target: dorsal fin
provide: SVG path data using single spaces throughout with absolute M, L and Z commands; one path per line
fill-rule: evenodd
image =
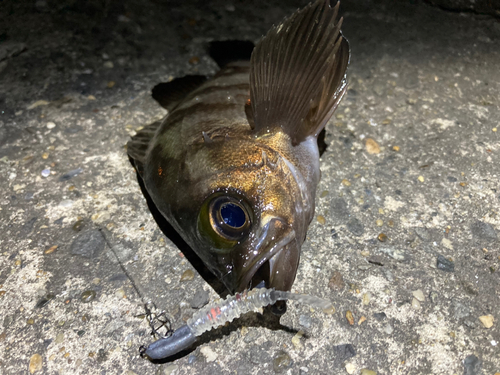
M 178 78 L 177 78 L 169 82 L 160 83 L 155 86 L 152 91 L 152 97 L 164 108 L 170 111 L 191 92 L 197 88 L 207 80 L 206 76 L 198 75 L 190 75 Z
M 250 79 L 250 90 L 252 114 L 255 133 L 261 134 L 276 127 L 280 128 L 290 136 L 294 145 L 298 144 L 311 135 L 317 136 L 333 113 L 346 91 L 347 85 L 345 74 L 349 61 L 349 44 L 343 37 L 340 30 L 342 19 L 335 23 L 338 12 L 339 2 L 332 8 L 329 0 L 319 0 L 294 13 L 294 14 L 277 26 L 273 27 L 255 48 L 251 58 Z

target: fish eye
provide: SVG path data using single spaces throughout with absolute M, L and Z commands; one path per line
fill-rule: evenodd
M 237 196 L 225 195 L 218 193 L 208 197 L 202 206 L 199 214 L 198 227 L 201 234 L 212 242 L 213 248 L 219 251 L 225 251 L 231 248 L 241 241 L 245 239 L 250 230 L 253 216 L 251 207 L 244 198 Z
M 221 196 L 213 199 L 210 205 L 210 220 L 212 228 L 221 236 L 232 241 L 237 241 L 244 237 L 247 233 L 250 225 L 250 218 L 245 205 L 234 198 L 229 196 Z
M 233 203 L 225 203 L 220 207 L 219 212 L 221 218 L 226 225 L 236 229 L 243 227 L 247 220 L 247 216 L 244 210 L 240 205 Z

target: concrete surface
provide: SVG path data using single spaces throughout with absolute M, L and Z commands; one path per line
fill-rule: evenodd
M 425 0 L 429 3 L 452 11 L 467 11 L 479 13 L 489 14 L 498 17 L 500 16 L 500 0 Z
M 352 46 L 349 93 L 327 128 L 326 140 L 329 147 L 321 159 L 322 179 L 318 189 L 317 214 L 309 231 L 293 290 L 332 299 L 337 312 L 330 316 L 290 303 L 280 328 L 252 315 L 207 336 L 198 348 L 173 362 L 154 364 L 138 356 L 138 347 L 152 340 L 142 304 L 149 299 L 166 312 L 176 328 L 207 299 L 218 296 L 160 229 L 150 213 L 123 146 L 138 128 L 162 117 L 165 112 L 150 98 L 151 87 L 162 81 L 194 72 L 213 73 L 216 67 L 204 51 L 208 40 L 233 38 L 257 40 L 270 26 L 306 2 L 183 1 L 3 1 L 0 5 L 0 196 L 0 374 L 261 374 L 494 374 L 500 371 L 500 255 L 499 242 L 500 220 L 500 109 L 500 25 L 497 19 L 471 14 L 449 13 L 416 1 L 344 1 L 344 31 Z

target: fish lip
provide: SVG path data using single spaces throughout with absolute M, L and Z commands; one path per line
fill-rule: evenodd
M 242 291 L 246 289 L 249 289 L 250 283 L 257 272 L 268 260 L 270 264 L 270 268 L 268 278 L 266 281 L 269 282 L 275 266 L 273 261 L 283 250 L 287 245 L 296 239 L 295 230 L 289 226 L 285 221 L 279 218 L 272 218 L 264 227 L 262 230 L 262 234 L 256 242 L 254 251 L 259 251 L 259 247 L 264 246 L 267 238 L 272 237 L 274 233 L 271 229 L 275 229 L 278 225 L 278 222 L 286 227 L 285 234 L 278 242 L 273 243 L 253 260 L 249 270 L 240 277 L 237 286 L 237 291 Z

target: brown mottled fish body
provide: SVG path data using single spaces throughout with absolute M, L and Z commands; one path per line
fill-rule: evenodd
M 198 255 L 209 269 L 233 292 L 256 286 L 260 281 L 279 290 L 290 290 L 297 270 L 301 247 L 314 214 L 315 191 L 320 177 L 317 136 L 333 113 L 346 90 L 345 72 L 349 61 L 349 45 L 340 32 L 340 22 L 335 23 L 338 7 L 331 8 L 328 1 L 320 0 L 295 13 L 276 27 L 272 28 L 255 48 L 250 61 L 238 61 L 227 64 L 211 79 L 206 81 L 201 77 L 177 79 L 167 85 L 181 94 L 169 96 L 162 104 L 170 111 L 165 119 L 144 129 L 128 144 L 128 150 L 150 196 L 161 213 Z

